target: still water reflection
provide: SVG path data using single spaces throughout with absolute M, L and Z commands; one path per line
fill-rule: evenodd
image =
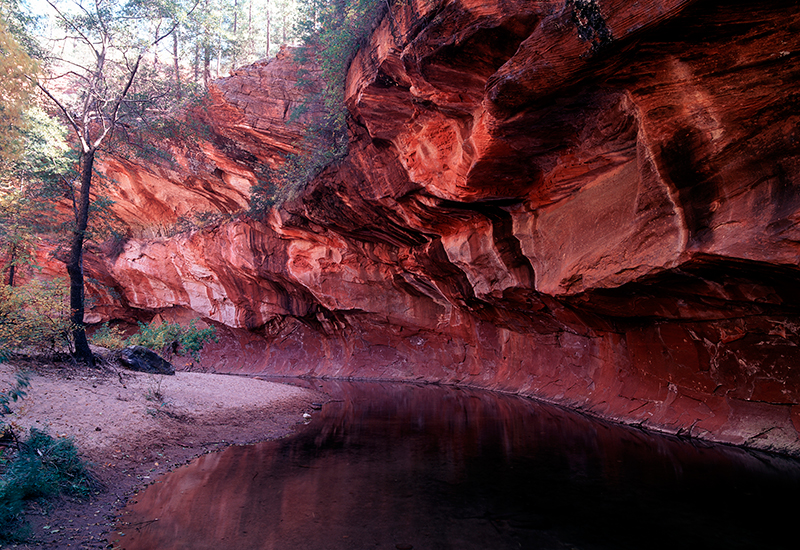
M 446 549 L 789 548 L 800 548 L 796 531 L 800 482 L 800 465 L 797 461 L 732 448 L 677 440 L 601 422 L 521 398 L 485 392 L 439 387 L 392 384 L 326 382 L 322 388 L 338 401 L 329 403 L 293 437 L 206 455 L 168 475 L 138 496 L 128 507 L 120 527 L 120 544 L 127 549 L 273 549 L 277 550 L 358 549 Z

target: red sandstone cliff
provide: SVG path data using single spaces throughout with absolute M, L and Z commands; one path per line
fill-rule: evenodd
M 350 155 L 322 172 L 301 196 L 270 212 L 264 222 L 244 218 L 169 238 L 143 238 L 149 229 L 198 212 L 231 214 L 245 207 L 264 166 L 278 167 L 286 153 L 296 152 L 303 128 L 318 112 L 315 105 L 299 120 L 288 122 L 303 93 L 290 51 L 215 83 L 206 111 L 195 113 L 209 133 L 163 143 L 169 161 L 108 160 L 102 168 L 116 180 L 117 212 L 135 229 L 119 254 L 99 253 L 87 261 L 97 278 L 116 290 L 117 299 L 99 294 L 93 319 L 138 312 L 200 316 L 220 323 L 226 338 L 205 357 L 218 371 L 382 378 L 454 382 L 529 394 L 622 421 L 711 439 L 800 453 L 800 295 L 798 283 L 800 252 L 799 6 L 790 0 L 749 3 L 686 0 L 412 1 L 396 4 L 354 60 L 347 80 L 347 101 L 352 117 Z

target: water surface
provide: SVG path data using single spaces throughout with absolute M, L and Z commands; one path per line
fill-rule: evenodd
M 122 516 L 120 544 L 124 549 L 267 549 L 271 550 L 360 549 L 503 549 L 799 548 L 796 520 L 800 511 L 800 464 L 793 460 L 736 448 L 666 437 L 599 421 L 522 398 L 480 391 L 400 384 L 316 382 L 336 400 L 313 414 L 313 420 L 290 438 L 208 454 L 168 475 L 136 497 Z

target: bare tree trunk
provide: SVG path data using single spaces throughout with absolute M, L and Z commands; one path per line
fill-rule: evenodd
M 220 72 L 221 68 L 222 46 L 222 36 L 220 32 L 218 35 L 218 45 L 217 49 L 216 68 L 215 73 L 216 71 L 216 79 L 219 79 L 221 75 Z
M 246 43 L 247 45 L 247 51 L 248 59 L 253 58 L 250 56 L 257 56 L 253 31 L 253 13 L 253 1 L 249 0 L 248 11 L 247 39 Z
M 159 62 L 158 55 L 158 50 L 156 47 L 153 52 L 153 69 L 155 74 L 158 75 L 158 66 Z M 154 40 L 158 39 L 160 32 L 160 22 L 156 27 L 154 34 Z
M 271 20 L 269 0 L 267 0 L 265 8 L 267 12 L 266 17 L 266 26 L 265 30 L 266 46 L 266 57 L 269 58 L 270 50 L 271 36 L 270 32 Z
M 199 83 L 200 77 L 200 45 L 199 41 L 195 41 L 195 47 L 193 65 L 193 81 L 195 85 Z
M 90 367 L 94 367 L 94 358 L 90 349 L 85 331 L 84 318 L 85 306 L 83 260 L 83 248 L 88 222 L 90 199 L 90 192 L 95 152 L 93 149 L 81 156 L 81 183 L 79 208 L 70 248 L 70 253 L 67 265 L 67 270 L 70 281 L 70 298 L 71 320 L 73 327 L 72 332 L 74 341 L 76 358 Z
M 178 41 L 178 29 L 176 29 L 173 34 L 173 54 L 174 60 L 175 82 L 175 89 L 176 99 L 181 102 L 182 99 L 181 81 L 180 72 L 179 56 Z
M 231 58 L 231 71 L 238 67 L 238 60 L 239 46 L 241 43 L 238 36 L 238 0 L 234 0 L 234 11 L 232 29 L 233 40 L 233 44 Z
M 211 48 L 210 44 L 205 44 L 203 47 L 203 79 L 205 87 L 207 90 L 209 82 L 211 78 L 210 68 L 211 62 Z
M 10 262 L 8 270 L 8 281 L 7 285 L 10 287 L 13 287 L 15 282 L 16 264 L 17 250 L 17 245 L 13 244 L 9 253 Z

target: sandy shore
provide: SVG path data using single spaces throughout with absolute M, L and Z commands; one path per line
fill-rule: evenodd
M 118 511 L 132 494 L 149 484 L 158 476 L 202 454 L 233 444 L 242 444 L 282 437 L 290 433 L 305 412 L 312 412 L 311 403 L 324 401 L 327 396 L 287 384 L 242 377 L 178 371 L 174 376 L 140 374 L 108 366 L 98 370 L 88 370 L 62 365 L 23 365 L 31 372 L 31 386 L 25 399 L 11 405 L 13 413 L 3 419 L 16 427 L 19 434 L 34 426 L 56 436 L 73 437 L 82 453 L 93 465 L 92 470 L 105 487 L 88 502 L 67 497 L 44 508 L 32 507 L 28 517 L 33 529 L 32 541 L 15 547 L 28 549 L 105 548 Z M 9 387 L 17 367 L 4 363 L 0 368 L 0 390 Z

